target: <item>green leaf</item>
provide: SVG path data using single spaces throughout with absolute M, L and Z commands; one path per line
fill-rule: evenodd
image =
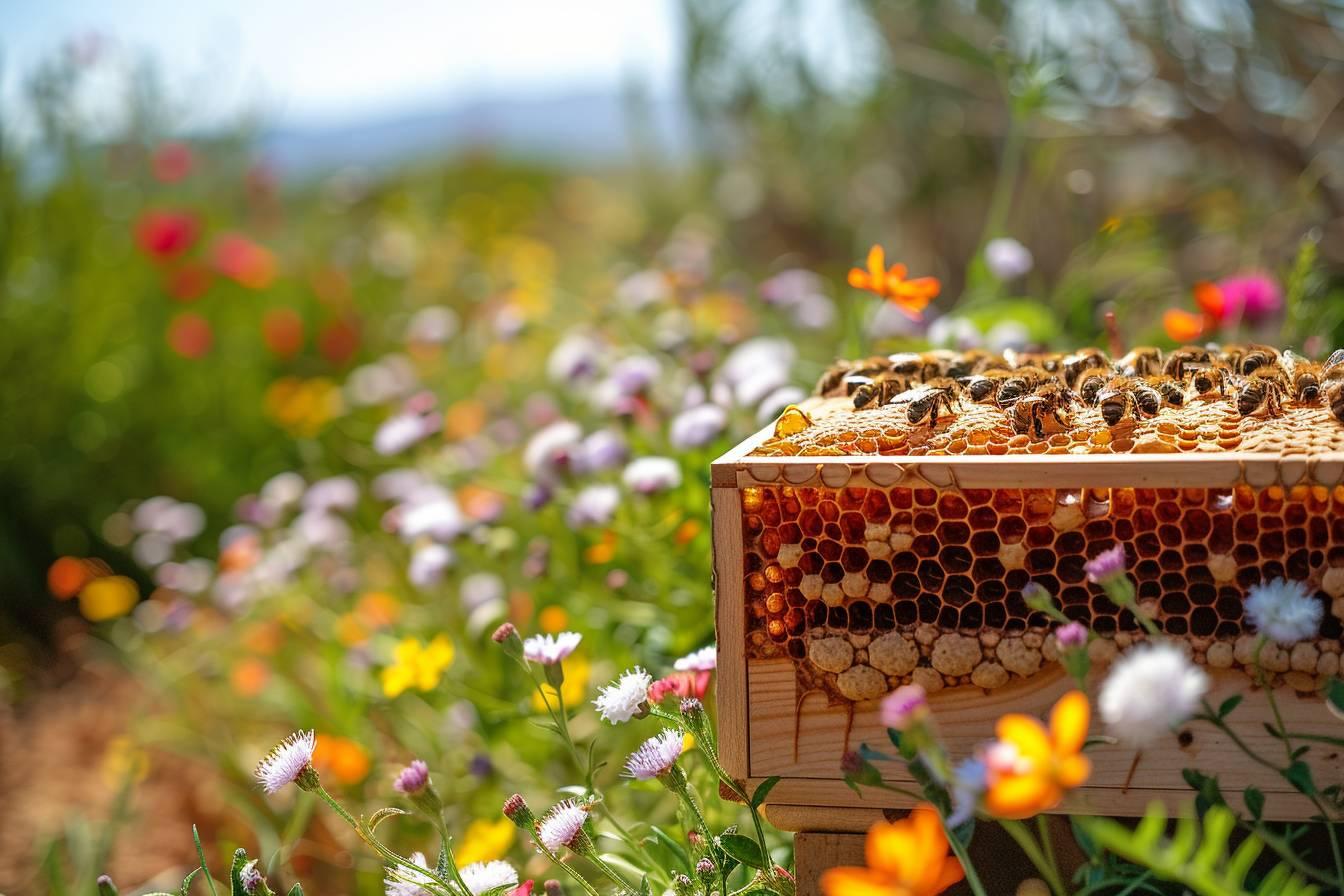
M 190 872 L 184 879 L 179 892 L 181 896 L 188 896 L 192 883 L 197 875 L 202 872 L 199 867 Z
M 765 859 L 759 846 L 755 841 L 742 835 L 725 833 L 719 837 L 720 844 L 726 853 L 742 864 L 753 868 L 762 869 L 766 868 Z
M 204 873 L 210 893 L 214 896 L 218 896 L 213 879 L 208 869 L 204 853 L 197 826 L 193 824 L 192 829 L 194 842 L 200 865 L 200 870 Z
M 304 896 L 302 887 L 300 883 L 295 883 L 286 896 Z
M 688 853 L 682 845 L 656 825 L 649 825 L 652 837 L 676 858 L 681 870 L 689 874 L 692 872 L 692 864 Z
M 1257 788 L 1253 786 L 1248 786 L 1243 793 L 1243 798 L 1248 810 L 1253 818 L 1258 821 L 1261 819 L 1263 811 L 1265 798 L 1263 793 Z
M 385 807 L 375 812 L 367 821 L 367 826 L 370 832 L 376 830 L 377 826 L 387 819 L 401 815 L 411 814 L 396 807 Z
M 756 789 L 751 800 L 751 806 L 758 809 L 765 801 L 771 791 L 781 780 L 781 776 L 772 776 L 765 779 Z
M 1244 698 L 1240 693 L 1229 697 L 1220 704 L 1217 711 L 1217 715 L 1219 719 L 1224 719 L 1241 704 Z
M 1315 795 L 1316 788 L 1310 767 L 1301 760 L 1297 760 L 1281 771 L 1282 776 L 1300 792 L 1309 796 Z
M 1344 680 L 1338 679 L 1332 679 L 1326 688 L 1325 694 L 1327 702 L 1337 713 L 1344 714 Z
M 1182 769 L 1182 775 L 1186 783 L 1197 793 L 1196 807 L 1199 814 L 1203 815 L 1209 808 L 1227 804 L 1216 777 L 1206 775 L 1194 769 Z

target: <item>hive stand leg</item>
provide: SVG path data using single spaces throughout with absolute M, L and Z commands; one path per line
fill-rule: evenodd
M 864 861 L 864 835 L 849 833 L 796 833 L 794 843 L 797 896 L 821 896 L 819 880 L 821 873 L 828 868 L 844 865 L 862 865 Z

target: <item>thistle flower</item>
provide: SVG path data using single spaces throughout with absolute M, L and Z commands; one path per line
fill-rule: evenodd
M 1251 587 L 1245 603 L 1245 612 L 1254 629 L 1271 640 L 1283 644 L 1291 644 L 1313 637 L 1319 629 L 1324 608 L 1303 582 L 1279 578 Z
M 1127 568 L 1124 545 L 1117 544 L 1113 547 L 1099 554 L 1084 565 L 1089 580 L 1096 583 L 1103 583 L 1124 574 Z
M 594 704 L 602 718 L 614 724 L 628 721 L 632 718 L 646 714 L 648 709 L 648 690 L 652 682 L 651 676 L 640 667 L 636 666 L 622 674 L 620 678 L 607 687 L 602 689 Z
M 507 862 L 498 860 L 471 863 L 460 868 L 459 873 L 471 896 L 477 896 L 504 887 L 514 887 L 518 885 L 519 879 L 516 869 Z
M 671 773 L 684 748 L 684 734 L 676 729 L 665 729 L 662 733 L 647 740 L 632 754 L 628 757 L 625 767 L 628 775 L 638 780 L 660 779 Z
M 530 831 L 536 822 L 535 816 L 521 794 L 514 793 L 504 802 L 502 810 L 504 815 L 517 826 L 524 830 Z
M 717 653 L 716 645 L 712 644 L 694 651 L 679 659 L 674 662 L 674 670 L 679 671 L 707 671 L 716 669 Z
M 880 710 L 880 718 L 885 727 L 901 731 L 906 731 L 927 716 L 929 710 L 925 689 L 917 684 L 903 686 L 890 693 L 882 702 Z
M 706 856 L 701 858 L 697 863 L 695 868 L 697 875 L 703 879 L 707 879 L 711 877 L 716 870 L 716 866 L 712 859 Z
M 631 491 L 641 494 L 648 495 L 678 487 L 682 481 L 682 475 L 680 467 L 675 460 L 665 457 L 643 457 L 635 460 L 626 466 L 622 474 L 622 481 Z
M 394 789 L 403 794 L 410 795 L 418 793 L 426 788 L 430 782 L 428 766 L 423 760 L 415 759 L 399 772 L 394 781 Z
M 702 403 L 683 411 L 672 419 L 669 428 L 669 440 L 672 447 L 679 450 L 684 450 L 702 446 L 709 443 L 723 431 L 727 424 L 727 412 L 717 404 Z
M 429 888 L 435 883 L 429 873 L 429 868 L 425 854 L 414 851 L 409 857 L 413 864 L 425 871 L 421 872 L 403 867 L 388 868 L 384 883 L 386 896 L 432 896 L 432 892 Z
M 524 656 L 527 660 L 544 665 L 551 665 L 559 663 L 572 654 L 582 640 L 582 634 L 568 631 L 555 636 L 549 635 L 535 635 L 524 640 L 523 645 Z
M 1160 643 L 1133 649 L 1117 661 L 1101 688 L 1097 704 L 1102 718 L 1117 737 L 1135 747 L 1151 743 L 1191 716 L 1197 709 L 1209 685 L 1209 677 L 1173 645 Z
M 573 799 L 569 799 L 555 805 L 540 820 L 537 831 L 538 840 L 545 849 L 554 852 L 563 847 L 568 847 L 576 852 L 584 852 L 590 845 L 583 828 L 588 816 L 588 810 Z
M 543 889 L 545 896 L 563 896 L 564 891 L 560 881 L 553 879 L 548 879 L 543 882 Z
M 1004 281 L 1017 279 L 1030 271 L 1035 263 L 1032 254 L 1022 243 L 1008 237 L 1001 237 L 989 241 L 986 245 L 984 251 L 985 262 L 991 273 L 996 279 Z
M 255 775 L 265 792 L 273 794 L 289 783 L 298 783 L 301 788 L 307 790 L 317 785 L 318 777 L 312 766 L 312 760 L 316 745 L 315 732 L 311 730 L 293 733 L 269 752 L 256 767 Z
M 257 860 L 248 861 L 240 870 L 239 877 L 243 891 L 250 896 L 256 893 L 264 881 L 263 876 L 257 868 Z
M 1055 631 L 1056 643 L 1061 651 L 1076 649 L 1086 645 L 1088 638 L 1088 628 L 1078 621 L 1073 621 L 1058 627 Z

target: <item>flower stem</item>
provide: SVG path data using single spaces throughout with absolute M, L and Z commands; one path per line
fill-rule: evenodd
M 1014 820 L 1000 820 L 1000 824 L 1017 843 L 1045 880 L 1054 896 L 1067 896 L 1067 892 L 1060 878 L 1059 873 L 1053 862 L 1049 861 L 1027 827 L 1022 822 Z
M 941 821 L 951 849 L 958 859 L 962 867 L 968 887 L 972 890 L 973 896 L 988 896 L 975 870 L 968 851 L 955 834 L 947 825 L 946 820 L 939 813 L 939 817 Z

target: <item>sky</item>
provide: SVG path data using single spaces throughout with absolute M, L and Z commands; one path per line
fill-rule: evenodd
M 20 95 L 21 75 L 72 38 L 100 34 L 121 62 L 151 57 L 177 94 L 189 96 L 202 126 L 242 110 L 259 111 L 270 120 L 299 125 L 340 122 L 401 110 L 494 96 L 527 97 L 572 90 L 616 90 L 631 81 L 661 95 L 675 89 L 679 40 L 674 0 L 587 0 L 560 4 L 546 0 L 311 0 L 6 0 L 0 15 L 0 97 L 8 109 Z M 117 103 L 110 86 L 104 103 Z

